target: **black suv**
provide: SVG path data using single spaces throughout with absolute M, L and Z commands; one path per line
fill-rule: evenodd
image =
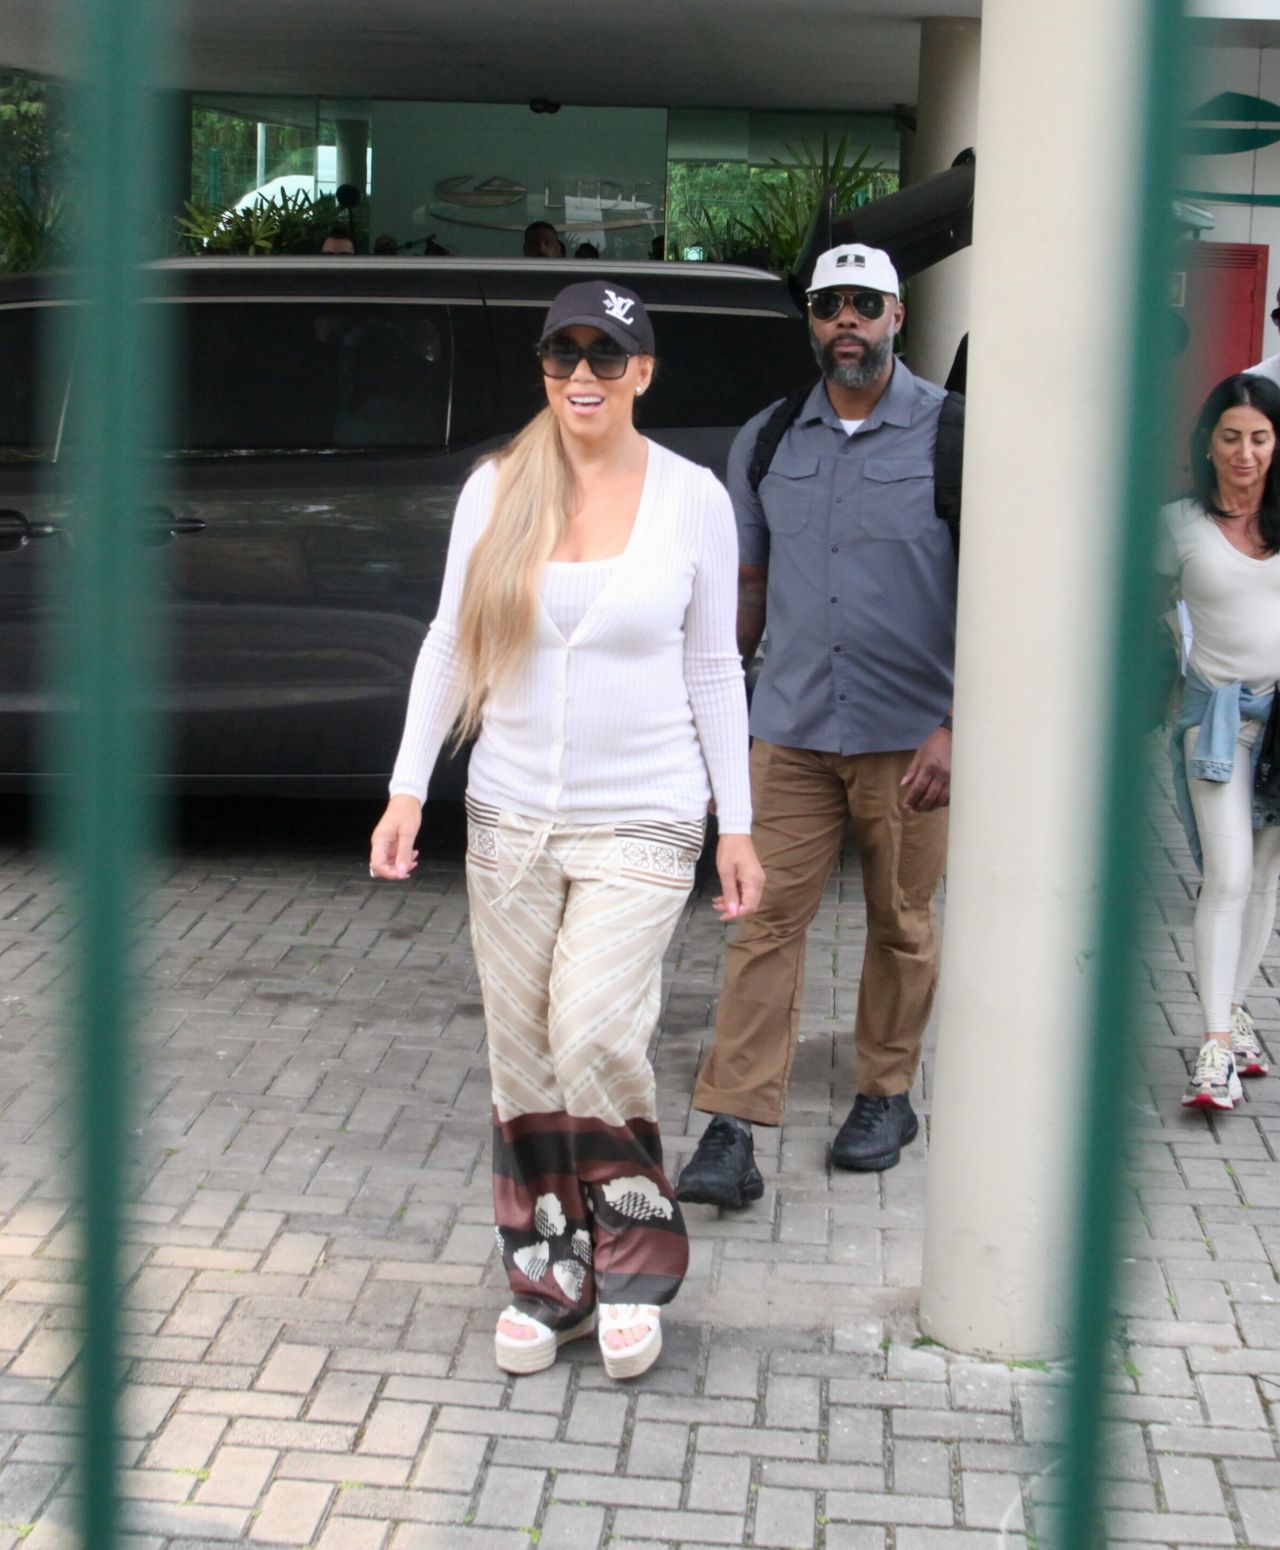
M 413 664 L 437 602 L 455 493 L 478 457 L 501 443 L 545 402 L 534 347 L 547 301 L 565 284 L 588 276 L 584 262 L 319 258 L 187 259 L 156 265 L 148 273 L 178 346 L 170 420 L 152 502 L 140 515 L 162 578 L 167 768 L 178 784 L 207 791 L 285 789 L 357 793 L 382 789 L 395 754 Z M 43 773 L 48 625 L 55 619 L 65 544 L 74 542 L 75 512 L 60 486 L 76 462 L 75 365 L 56 383 L 39 382 L 47 325 L 73 297 L 68 278 L 49 275 L 0 281 L 0 679 L 0 789 L 21 789 Z M 640 416 L 646 434 L 721 473 L 734 431 L 758 409 L 814 375 L 804 324 L 783 281 L 757 270 L 704 264 L 600 265 L 589 271 L 630 285 L 647 301 L 656 329 L 660 370 Z M 442 762 L 432 793 L 458 796 L 463 769 Z

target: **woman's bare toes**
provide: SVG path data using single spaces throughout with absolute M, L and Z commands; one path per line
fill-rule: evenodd
M 537 1331 L 525 1325 L 504 1318 L 499 1320 L 497 1327 L 498 1332 L 507 1338 L 516 1340 L 527 1341 L 536 1338 Z
M 611 1350 L 623 1350 L 637 1343 L 644 1338 L 647 1332 L 647 1327 L 642 1325 L 616 1330 L 609 1330 L 604 1333 L 603 1339 Z

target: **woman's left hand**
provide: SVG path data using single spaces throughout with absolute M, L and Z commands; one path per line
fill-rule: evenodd
M 756 857 L 751 837 L 745 834 L 721 835 L 717 844 L 716 865 L 723 892 L 713 900 L 713 907 L 722 921 L 733 921 L 755 912 L 759 905 L 766 876 Z

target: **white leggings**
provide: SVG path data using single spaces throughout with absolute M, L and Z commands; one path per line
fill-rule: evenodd
M 1238 742 L 1233 775 L 1228 783 L 1190 778 L 1189 787 L 1203 851 L 1204 878 L 1194 917 L 1194 950 L 1199 997 L 1206 1033 L 1224 1033 L 1229 1029 L 1231 1006 L 1242 1002 L 1256 974 L 1274 924 L 1278 878 L 1280 874 L 1280 826 L 1252 829 L 1251 748 L 1262 728 L 1258 722 L 1244 722 Z M 1184 746 L 1188 759 L 1193 755 L 1199 727 L 1188 729 Z

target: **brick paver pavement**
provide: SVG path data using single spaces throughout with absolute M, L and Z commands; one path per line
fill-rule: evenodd
M 853 862 L 832 880 L 811 936 L 806 1011 L 786 1127 L 756 1132 L 767 1196 L 745 1214 L 691 1208 L 691 1277 L 666 1322 L 662 1363 L 633 1386 L 610 1384 L 590 1341 L 570 1347 L 546 1374 L 507 1380 L 491 1363 L 492 1322 L 506 1298 L 491 1231 L 486 1055 L 456 846 L 402 888 L 369 882 L 358 854 L 363 812 L 348 832 L 303 842 L 271 833 L 190 835 L 148 885 L 141 911 L 149 1000 L 136 1052 L 122 1483 L 130 1550 L 186 1550 L 231 1542 L 338 1550 L 695 1550 L 724 1545 L 813 1550 L 1029 1550 L 1052 1508 L 1055 1480 L 1046 1450 L 1060 1408 L 1061 1370 L 955 1358 L 920 1341 L 916 1319 L 927 1137 L 880 1177 L 831 1172 L 825 1149 L 851 1098 L 850 1027 L 865 923 Z M 1195 1036 L 1185 855 L 1170 825 L 1149 949 L 1158 996 L 1128 1094 L 1137 1199 L 1108 1465 L 1115 1546 L 1280 1546 L 1280 1472 L 1270 1407 L 1280 1389 L 1280 1176 L 1273 1165 L 1280 1083 L 1253 1084 L 1244 1111 L 1210 1123 L 1176 1107 Z M 66 1173 L 66 912 L 53 870 L 12 820 L 0 835 L 0 1550 L 50 1550 L 73 1543 L 77 1238 Z M 678 1167 L 702 1124 L 687 1099 L 713 1013 L 724 936 L 704 898 L 689 909 L 674 942 L 657 1064 L 670 1166 Z M 1280 1030 L 1275 991 L 1254 998 L 1263 1033 Z M 927 1062 L 916 1106 L 929 1113 Z

